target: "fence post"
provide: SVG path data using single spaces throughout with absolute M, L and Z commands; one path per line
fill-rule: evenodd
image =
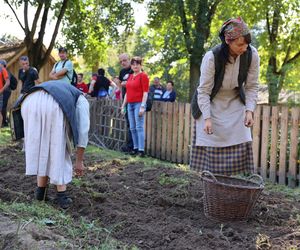
M 171 151 L 172 149 L 172 144 L 173 126 L 173 103 L 168 102 L 167 105 L 168 119 L 169 123 L 168 126 L 168 130 L 167 135 L 168 133 L 167 140 L 167 145 L 166 156 L 166 160 L 171 161 L 172 159 Z
M 267 179 L 268 165 L 268 156 L 269 136 L 270 116 L 270 106 L 263 106 L 262 132 L 261 139 L 261 164 L 260 162 L 261 172 L 260 170 L 261 176 L 265 179 Z
M 270 177 L 269 175 L 270 180 L 274 183 L 276 183 L 277 171 L 278 154 L 277 154 L 278 134 L 278 122 L 279 112 L 279 108 L 278 106 L 274 107 L 276 106 L 272 107 L 272 111 L 271 122 L 272 122 L 271 129 L 271 140 L 270 159 Z
M 166 147 L 167 141 L 165 140 L 169 139 L 167 137 L 167 128 L 169 124 L 168 121 L 167 105 L 166 101 L 165 103 L 162 103 L 162 134 L 161 151 L 161 159 L 165 160 L 166 158 Z
M 184 164 L 189 164 L 189 154 L 190 150 L 189 150 L 191 142 L 190 137 L 191 139 L 190 133 L 191 135 L 191 128 L 193 127 L 191 121 L 193 122 L 191 118 L 190 105 L 191 104 L 187 103 L 185 105 L 185 116 L 184 133 L 184 146 L 183 150 L 184 154 L 183 161 Z
M 289 172 L 288 183 L 289 187 L 296 187 L 297 175 L 297 169 L 298 151 L 298 147 L 299 143 L 298 139 L 299 133 L 299 117 L 300 109 L 295 107 L 291 109 L 291 124 L 290 145 L 289 166 Z
M 185 104 L 183 103 L 179 103 L 179 117 L 178 134 L 178 144 L 177 163 L 182 163 L 183 161 L 183 153 L 184 135 L 184 117 L 185 119 L 184 112 Z
M 281 184 L 285 185 L 286 183 L 286 161 L 287 151 L 288 131 L 288 114 L 289 112 L 288 107 L 282 107 L 281 118 L 281 129 L 280 146 L 280 150 L 279 169 L 279 184 Z
M 261 105 L 257 105 L 256 109 L 254 113 L 254 117 L 253 136 L 253 148 L 254 166 L 254 172 L 257 173 L 258 173 L 259 164 L 260 156 L 259 158 L 260 146 L 260 142 L 261 124 Z
M 177 154 L 178 136 L 178 103 L 173 103 L 173 130 L 172 147 L 172 162 L 176 162 L 177 158 Z

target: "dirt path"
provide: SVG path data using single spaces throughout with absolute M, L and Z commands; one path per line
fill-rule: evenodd
M 206 219 L 203 212 L 202 198 L 203 194 L 201 183 L 198 176 L 175 168 L 157 167 L 147 167 L 141 163 L 125 165 L 119 160 L 105 161 L 98 155 L 88 155 L 86 162 L 89 170 L 84 178 L 75 180 L 69 191 L 74 201 L 74 205 L 66 212 L 76 219 L 99 220 L 104 227 L 111 231 L 111 236 L 116 239 L 129 245 L 134 245 L 141 249 L 254 249 L 287 249 L 292 246 L 296 249 L 300 249 L 300 206 L 298 202 L 286 198 L 281 194 L 264 192 L 248 221 L 236 223 L 219 223 Z M 33 192 L 35 184 L 35 177 L 24 177 L 24 158 L 19 146 L 15 146 L 0 149 L 0 199 L 7 202 L 19 201 L 30 202 L 33 198 Z M 55 228 L 55 233 L 64 236 L 64 232 Z M 53 186 L 50 190 L 50 195 L 54 195 Z

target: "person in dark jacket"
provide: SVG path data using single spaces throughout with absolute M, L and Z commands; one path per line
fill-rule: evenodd
M 175 102 L 176 98 L 176 92 L 174 90 L 174 82 L 170 80 L 167 83 L 166 89 L 163 94 L 161 98 L 161 101 L 168 102 Z
M 88 94 L 89 93 L 92 97 L 103 98 L 108 97 L 109 89 L 110 86 L 117 88 L 118 88 L 116 84 L 105 77 L 105 71 L 103 68 L 99 68 L 98 71 L 98 76 L 94 77 L 93 78 L 90 85 Z

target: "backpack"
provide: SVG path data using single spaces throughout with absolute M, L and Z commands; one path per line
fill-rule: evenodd
M 212 49 L 214 56 L 215 66 L 215 70 L 214 85 L 210 97 L 211 102 L 221 88 L 225 72 L 225 65 L 226 63 L 221 56 L 221 44 Z M 245 96 L 243 84 L 246 80 L 248 72 L 252 59 L 252 51 L 249 45 L 247 51 L 240 56 L 240 63 L 238 79 L 238 84 L 239 84 L 238 88 L 240 99 L 245 106 Z M 196 89 L 193 95 L 191 103 L 191 110 L 193 118 L 196 119 L 200 118 L 202 113 L 198 105 L 198 93 Z
M 154 97 L 154 93 L 152 92 L 148 92 L 148 95 L 146 103 L 146 112 L 147 112 L 151 111 Z
M 15 90 L 17 88 L 18 82 L 18 81 L 14 75 L 9 71 L 8 70 L 10 81 L 10 86 L 9 86 L 11 90 Z
M 9 71 L 6 69 L 9 75 L 10 83 L 9 87 L 11 90 L 15 90 L 17 87 L 18 81 L 14 75 Z M 5 80 L 3 75 L 2 73 L 3 80 L 5 83 Z
M 71 80 L 70 78 L 67 73 L 66 75 L 67 77 L 70 81 L 71 85 L 74 85 L 72 86 L 76 87 L 78 78 L 77 75 L 76 71 L 73 69 Z M 62 67 L 63 69 L 65 65 L 68 60 L 65 60 L 63 63 Z M 54 68 L 56 69 L 56 68 L 58 64 L 58 62 L 56 63 Z

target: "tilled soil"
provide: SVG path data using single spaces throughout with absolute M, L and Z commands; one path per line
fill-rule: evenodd
M 203 206 L 203 193 L 202 184 L 198 175 L 175 168 L 169 168 L 160 166 L 146 167 L 143 163 L 124 165 L 118 159 L 108 162 L 103 160 L 100 155 L 87 155 L 86 160 L 87 172 L 85 176 L 68 187 L 68 191 L 74 202 L 72 207 L 65 212 L 79 220 L 82 217 L 90 221 L 99 220 L 104 228 L 110 230 L 112 237 L 128 245 L 133 245 L 141 249 L 255 249 L 300 249 L 300 206 L 298 201 L 285 198 L 283 194 L 263 192 L 250 218 L 244 222 L 218 222 L 207 219 L 204 215 Z M 0 199 L 7 202 L 20 201 L 31 202 L 34 192 L 36 177 L 25 177 L 24 157 L 19 145 L 11 145 L 0 149 Z M 56 228 L 55 233 L 64 237 L 64 233 Z M 55 194 L 54 187 L 50 187 L 50 196 Z

